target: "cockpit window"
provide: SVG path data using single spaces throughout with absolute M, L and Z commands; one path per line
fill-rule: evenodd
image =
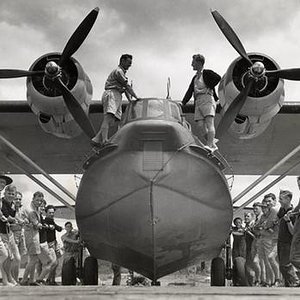
M 181 117 L 179 109 L 177 104 L 170 102 L 169 103 L 170 107 L 171 117 L 175 119 L 180 122 L 181 122 Z
M 145 99 L 141 100 L 135 101 L 130 104 L 130 108 L 128 116 L 128 120 L 145 119 L 149 119 L 153 118 L 158 119 L 172 120 L 181 123 L 182 121 L 180 109 L 176 103 L 165 99 Z
M 136 102 L 132 102 L 130 117 L 131 120 L 135 119 L 142 118 L 143 106 L 143 101 L 134 101 Z
M 149 100 L 148 102 L 147 117 L 152 118 L 163 118 L 165 115 L 165 111 L 164 100 Z

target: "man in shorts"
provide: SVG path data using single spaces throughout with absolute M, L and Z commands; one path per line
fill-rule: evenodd
M 8 252 L 8 258 L 4 261 L 3 266 L 7 276 L 8 281 L 16 286 L 17 282 L 13 277 L 12 274 L 12 268 L 14 264 L 19 264 L 21 259 L 20 256 L 19 251 L 17 247 L 15 242 L 13 233 L 11 229 L 11 225 L 15 224 L 16 220 L 15 216 L 16 212 L 14 206 L 14 202 L 16 195 L 16 187 L 13 185 L 9 185 L 5 187 L 4 196 L 1 200 L 2 200 L 2 205 L 1 209 L 2 215 L 0 222 L 0 235 L 3 242 Z
M 40 207 L 44 201 L 44 196 L 42 192 L 37 191 L 33 194 L 33 198 L 31 202 L 31 207 L 24 214 L 26 218 L 24 229 L 26 246 L 28 254 L 28 262 L 25 269 L 21 285 L 43 285 L 43 280 L 49 273 L 53 262 L 49 253 L 49 249 L 47 244 L 45 228 L 43 226 L 43 221 L 41 217 Z M 42 263 L 42 271 L 34 283 L 33 278 L 28 279 L 29 275 L 33 274 L 36 265 L 39 259 Z M 41 240 L 40 236 L 43 236 L 43 231 L 45 239 Z
M 192 60 L 192 66 L 194 71 L 196 71 L 196 75 L 194 76 L 186 93 L 182 101 L 182 105 L 184 105 L 189 101 L 194 93 L 195 109 L 194 116 L 194 120 L 196 121 L 200 131 L 200 134 L 207 144 L 205 147 L 212 152 L 217 150 L 215 135 L 215 130 L 214 121 L 216 106 L 215 100 L 218 99 L 215 91 L 215 87 L 219 82 L 221 78 L 219 75 L 211 70 L 203 69 L 205 61 L 205 57 L 200 54 L 194 54 Z
M 2 281 L 3 285 L 8 286 L 12 286 L 15 284 L 13 283 L 8 281 L 7 275 L 4 269 L 3 263 L 8 259 L 9 254 L 6 246 L 2 240 L 1 236 L 0 238 L 0 268 L 2 276 Z M 5 175 L 1 174 L 0 174 L 0 192 L 8 185 L 12 183 L 14 181 L 9 177 Z M 0 199 L 0 219 L 4 221 L 5 221 L 5 219 L 1 210 L 2 206 L 2 199 Z
M 128 83 L 128 79 L 126 76 L 126 71 L 131 67 L 132 63 L 132 55 L 128 54 L 123 54 L 120 58 L 119 66 L 111 72 L 106 81 L 105 86 L 105 90 L 102 96 L 103 110 L 104 115 L 102 124 L 99 131 L 96 136 L 92 140 L 92 146 L 100 146 L 108 142 L 108 138 L 109 128 L 115 125 L 115 123 L 121 121 L 122 111 L 122 95 L 124 92 L 128 100 L 128 101 L 132 101 L 131 96 L 137 100 L 138 98 L 132 88 Z
M 17 191 L 16 196 L 14 201 L 15 215 L 16 222 L 10 225 L 10 228 L 13 234 L 15 242 L 19 252 L 20 260 L 15 260 L 12 267 L 12 272 L 13 278 L 17 281 L 19 281 L 19 273 L 21 261 L 21 257 L 27 253 L 26 247 L 25 244 L 25 239 L 23 227 L 24 227 L 24 222 L 22 206 L 22 197 L 23 197 L 21 192 Z

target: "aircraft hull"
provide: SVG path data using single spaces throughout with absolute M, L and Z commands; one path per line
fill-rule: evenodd
M 87 244 L 91 255 L 97 258 L 110 261 L 137 272 L 153 280 L 176 271 L 199 261 L 212 259 L 218 255 L 229 233 L 232 219 L 232 203 L 226 180 L 221 171 L 206 156 L 194 153 L 187 148 L 179 152 L 163 152 L 161 166 L 159 166 L 161 153 L 153 151 L 149 154 L 142 151 L 123 151 L 119 149 L 112 154 L 99 159 L 90 166 L 83 176 L 78 192 L 76 206 L 76 219 L 83 239 Z

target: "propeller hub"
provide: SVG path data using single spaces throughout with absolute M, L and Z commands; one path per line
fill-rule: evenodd
M 53 78 L 54 78 L 61 75 L 61 67 L 53 61 L 51 61 L 47 63 L 45 67 L 45 72 L 48 77 Z
M 254 63 L 250 68 L 250 72 L 252 76 L 256 77 L 260 77 L 264 75 L 266 71 L 264 64 L 261 62 L 258 61 Z

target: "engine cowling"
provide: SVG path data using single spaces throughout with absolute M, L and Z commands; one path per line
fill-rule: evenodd
M 262 133 L 268 126 L 275 115 L 279 112 L 284 100 L 284 83 L 283 79 L 275 78 L 268 78 L 264 75 L 250 92 L 239 114 L 228 130 L 229 134 L 240 139 L 250 139 L 255 137 Z M 240 92 L 245 85 L 246 77 L 248 73 L 249 65 L 241 56 L 232 62 L 224 76 L 222 78 L 219 85 L 219 92 L 220 104 L 223 108 L 220 114 L 224 115 L 230 104 Z M 267 70 L 278 70 L 279 68 L 278 64 L 271 58 L 264 54 L 256 53 L 249 53 L 248 55 L 252 62 L 262 62 Z
M 56 88 L 50 78 L 44 75 L 27 78 L 27 99 L 32 110 L 38 116 L 38 121 L 42 129 L 46 132 L 62 138 L 72 138 L 77 136 L 82 133 L 82 131 L 68 110 L 62 96 L 61 91 Z M 77 60 L 72 57 L 65 62 L 61 79 L 75 97 L 86 114 L 88 113 L 93 91 L 91 81 Z M 37 59 L 30 67 L 30 71 L 44 70 L 47 63 L 50 61 L 58 62 L 62 54 L 54 52 L 46 54 Z

